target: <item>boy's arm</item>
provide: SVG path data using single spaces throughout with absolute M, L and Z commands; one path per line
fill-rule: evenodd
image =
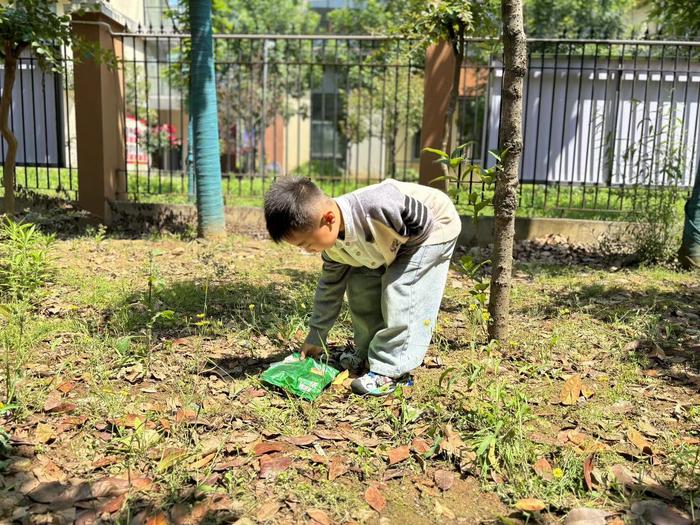
M 340 311 L 346 287 L 350 266 L 333 261 L 322 253 L 323 265 L 321 277 L 318 283 L 315 295 L 313 311 L 311 316 L 309 333 L 305 341 L 306 345 L 322 347 L 326 344 L 326 338 Z

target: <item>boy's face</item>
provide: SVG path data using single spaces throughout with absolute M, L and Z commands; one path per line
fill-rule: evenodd
M 318 226 L 309 231 L 294 231 L 284 241 L 301 248 L 306 252 L 317 253 L 333 247 L 338 237 L 340 221 L 336 217 L 334 210 L 320 210 L 317 222 Z

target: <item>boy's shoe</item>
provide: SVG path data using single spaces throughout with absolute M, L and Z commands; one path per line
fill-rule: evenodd
M 390 394 L 400 385 L 412 386 L 412 380 L 408 374 L 396 379 L 370 372 L 369 371 L 368 373 L 353 380 L 351 384 L 351 388 L 354 393 L 364 395 L 381 396 Z
M 338 358 L 338 363 L 341 369 L 346 370 L 355 375 L 362 374 L 365 363 L 365 359 L 352 350 L 347 350 L 342 352 Z

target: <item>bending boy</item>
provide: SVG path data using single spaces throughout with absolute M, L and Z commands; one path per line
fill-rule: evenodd
M 450 198 L 440 190 L 415 184 L 388 180 L 333 199 L 327 196 L 309 179 L 301 177 L 281 177 L 265 195 L 265 216 L 268 232 L 275 242 L 285 241 L 307 251 L 322 253 L 323 269 L 316 291 L 309 333 L 302 349 L 303 354 L 318 355 L 326 343 L 326 338 L 339 313 L 346 292 L 354 331 L 354 351 L 344 351 L 339 360 L 342 367 L 360 375 L 368 364 L 369 371 L 353 380 L 352 389 L 357 394 L 385 395 L 409 380 L 411 370 L 421 365 L 429 345 L 445 287 L 450 262 L 461 227 L 460 218 Z

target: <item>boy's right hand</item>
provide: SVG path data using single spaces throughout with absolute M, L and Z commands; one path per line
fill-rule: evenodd
M 301 349 L 301 358 L 304 359 L 307 357 L 311 357 L 316 359 L 323 354 L 323 348 L 319 346 L 313 345 L 308 343 L 304 343 Z

